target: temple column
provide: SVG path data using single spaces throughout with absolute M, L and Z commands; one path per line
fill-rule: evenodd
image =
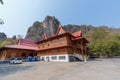
M 87 60 L 87 57 L 85 51 L 84 53 L 83 41 L 81 41 L 81 50 L 83 61 L 84 62 L 88 61 Z

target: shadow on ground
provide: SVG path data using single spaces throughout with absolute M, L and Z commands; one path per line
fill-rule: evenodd
M 1 66 L 0 64 L 0 77 L 3 76 L 1 77 L 6 76 L 8 76 L 6 75 L 17 73 L 15 72 L 26 70 L 32 68 L 34 66 L 21 66 L 16 64 L 16 65 L 2 64 L 5 66 Z
M 102 61 L 102 59 L 98 58 L 91 58 L 87 61 Z

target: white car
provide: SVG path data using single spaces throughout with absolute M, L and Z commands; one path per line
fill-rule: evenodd
M 10 60 L 10 64 L 22 64 L 22 59 L 20 58 L 13 58 Z

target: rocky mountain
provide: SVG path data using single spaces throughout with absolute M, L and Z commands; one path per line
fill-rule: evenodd
M 76 32 L 81 30 L 83 34 L 84 34 L 95 29 L 95 27 L 90 25 L 72 25 L 71 24 L 63 26 L 64 29 L 69 32 L 72 33 Z
M 53 36 L 57 31 L 58 26 L 60 23 L 55 17 L 47 16 L 43 22 L 41 22 L 37 21 L 33 23 L 33 24 L 28 30 L 25 38 L 28 39 L 36 41 L 41 40 L 44 33 L 46 33 L 48 37 L 49 36 Z
M 37 21 L 33 23 L 33 24 L 28 30 L 25 38 L 28 39 L 36 41 L 41 40 L 44 33 L 46 33 L 48 37 L 53 36 L 56 34 L 58 26 L 60 23 L 56 18 L 51 16 L 47 16 L 43 22 L 41 22 Z M 72 32 L 80 31 L 80 30 L 84 33 L 89 32 L 87 31 L 93 30 L 96 28 L 90 25 L 86 26 L 88 25 L 72 25 L 68 24 L 70 25 L 66 25 L 62 27 L 69 32 L 74 33 Z
M 56 18 L 51 16 L 47 16 L 43 22 L 41 22 L 37 21 L 33 23 L 33 24 L 28 30 L 25 38 L 28 39 L 35 41 L 37 41 L 41 40 L 44 33 L 46 33 L 48 37 L 53 36 L 56 34 L 58 26 L 60 23 Z M 73 33 L 77 31 L 80 31 L 81 30 L 83 34 L 87 34 L 85 33 L 95 30 L 97 28 L 104 28 L 105 29 L 112 34 L 115 33 L 119 33 L 120 31 L 120 29 L 117 29 L 109 28 L 106 26 L 101 26 L 97 27 L 90 25 L 75 25 L 67 24 L 69 25 L 64 25 L 63 28 L 67 31 L 71 33 Z
M 5 33 L 0 32 L 0 40 L 6 39 L 7 37 Z

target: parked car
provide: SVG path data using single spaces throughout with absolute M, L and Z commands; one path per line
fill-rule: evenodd
M 10 64 L 22 64 L 22 59 L 20 58 L 14 58 L 10 59 Z

